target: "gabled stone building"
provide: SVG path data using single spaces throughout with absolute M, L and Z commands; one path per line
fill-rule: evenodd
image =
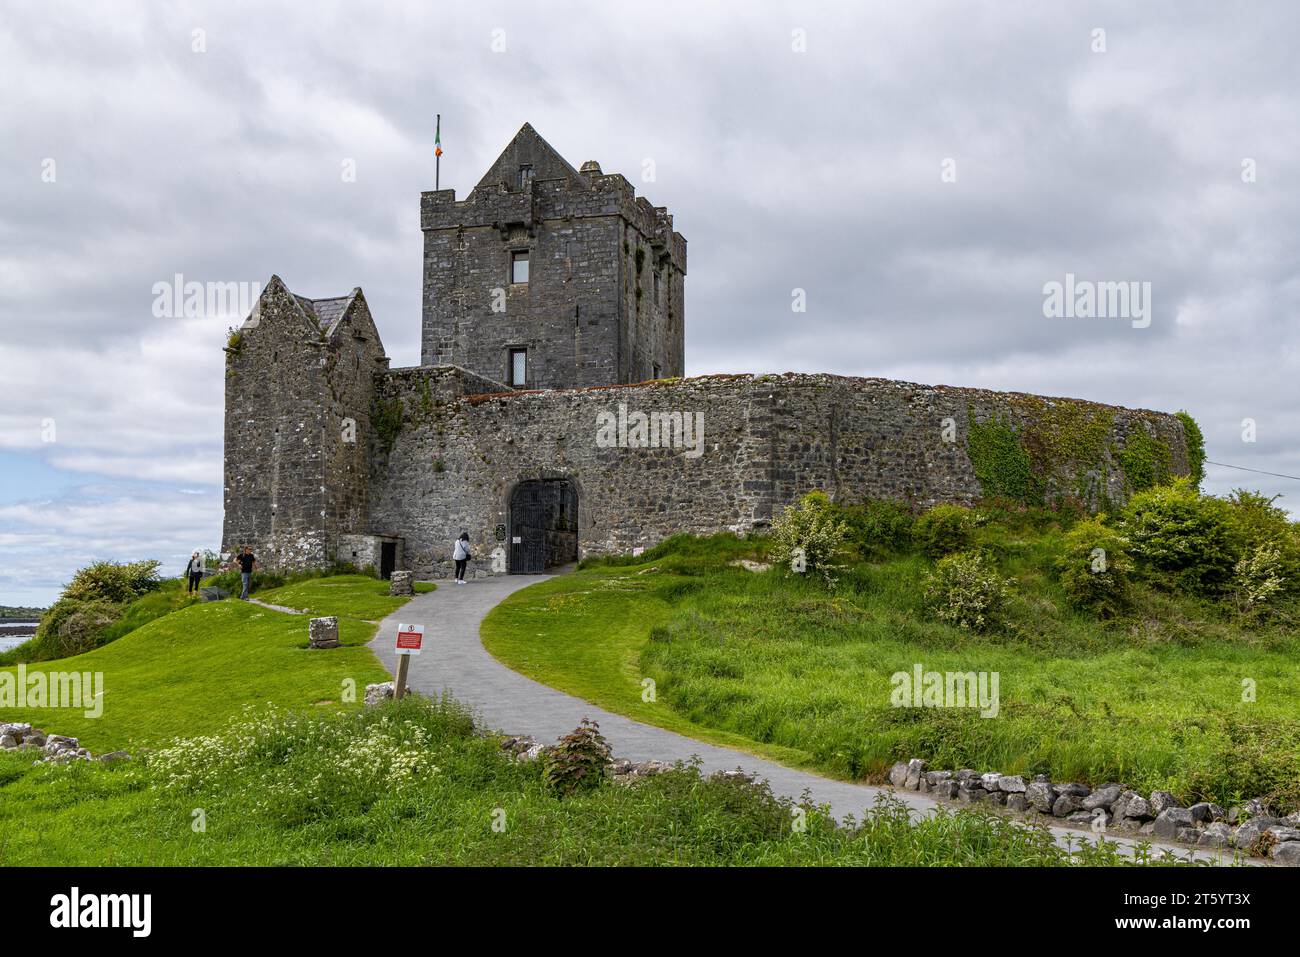
M 1184 475 L 1190 466 L 1182 424 L 1174 416 L 1078 401 L 825 375 L 683 377 L 686 244 L 667 210 L 638 197 L 629 181 L 589 161 L 576 170 L 526 124 L 463 201 L 451 189 L 421 194 L 424 264 L 421 366 L 392 370 L 362 292 L 315 300 L 294 294 L 275 275 L 227 348 L 224 551 L 250 544 L 268 567 L 301 568 L 344 562 L 386 573 L 405 567 L 426 578 L 447 575 L 452 541 L 462 530 L 470 533 L 476 574 L 539 571 L 586 555 L 647 547 L 673 534 L 761 528 L 802 493 L 818 487 L 845 501 L 888 497 L 922 506 L 941 501 L 972 502 L 990 491 L 969 442 L 970 429 L 995 426 L 1033 448 L 1066 449 L 1034 462 L 1036 482 L 1046 500 L 1077 498 L 1091 505 L 1125 498 L 1124 451 L 1134 437 L 1162 451 L 1163 469 Z M 1042 442 L 1044 428 L 1078 429 L 1086 443 Z

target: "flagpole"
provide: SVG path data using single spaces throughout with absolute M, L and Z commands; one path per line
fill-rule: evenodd
M 437 114 L 435 139 L 436 148 L 435 149 L 435 191 L 439 190 L 440 186 L 440 158 L 441 154 L 440 143 L 440 114 Z

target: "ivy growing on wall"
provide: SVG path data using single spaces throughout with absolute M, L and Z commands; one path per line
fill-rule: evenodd
M 404 404 L 400 398 L 385 399 L 377 397 L 374 401 L 371 413 L 371 423 L 380 446 L 385 455 L 390 453 L 403 426 L 404 412 Z
M 1203 434 L 1199 426 L 1190 414 L 1184 411 L 1178 411 L 1176 416 L 1183 425 L 1189 470 L 1189 476 L 1194 486 L 1199 487 L 1205 476 L 1204 464 L 1206 455 L 1205 451 Z
M 1030 457 L 1015 431 L 1002 419 L 991 419 L 983 423 L 976 422 L 973 409 L 968 411 L 969 427 L 968 452 L 976 476 L 985 495 L 989 497 L 1003 497 L 1028 504 L 1041 503 L 1043 494 L 1041 485 L 1034 474 Z
M 1130 490 L 1134 492 L 1141 491 L 1167 482 L 1170 474 L 1170 449 L 1164 441 L 1148 433 L 1145 428 L 1135 425 L 1125 438 L 1125 445 L 1118 457 Z

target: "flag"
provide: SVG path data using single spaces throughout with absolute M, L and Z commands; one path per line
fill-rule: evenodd
M 443 152 L 440 145 L 440 130 L 435 133 L 435 156 L 440 157 Z

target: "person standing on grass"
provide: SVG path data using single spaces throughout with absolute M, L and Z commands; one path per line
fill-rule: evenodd
M 472 557 L 469 548 L 469 537 L 467 532 L 463 532 L 454 544 L 453 557 L 455 564 L 455 584 L 466 584 L 464 577 L 468 560 Z
M 258 564 L 250 546 L 245 546 L 240 554 L 235 557 L 240 567 L 242 588 L 240 596 L 241 600 L 248 600 L 253 570 Z
M 195 550 L 187 565 L 186 572 L 188 584 L 187 593 L 198 592 L 205 568 L 205 562 L 199 551 Z

